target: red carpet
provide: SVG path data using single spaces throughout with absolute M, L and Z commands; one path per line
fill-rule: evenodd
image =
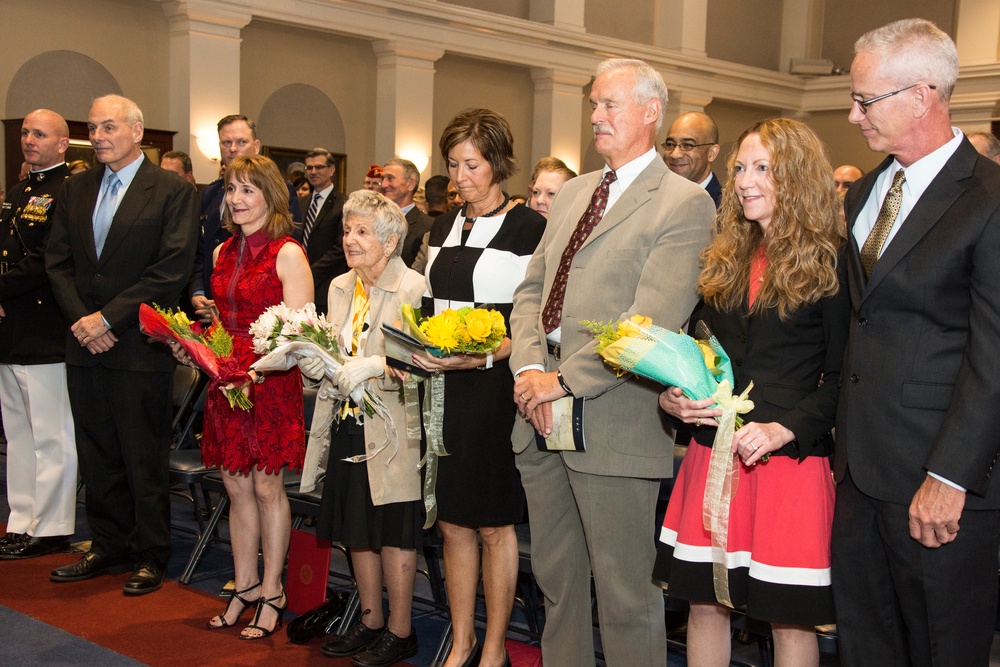
M 250 621 L 251 614 L 248 610 L 235 628 L 223 630 L 205 629 L 207 620 L 224 609 L 225 599 L 167 580 L 160 591 L 136 598 L 123 596 L 122 589 L 129 574 L 104 575 L 82 582 L 56 584 L 48 581 L 48 574 L 55 567 L 74 562 L 79 556 L 61 554 L 22 561 L 0 561 L 0 603 L 20 612 L 151 666 L 230 665 L 270 667 L 292 664 L 321 667 L 350 667 L 351 659 L 333 659 L 321 655 L 318 639 L 304 646 L 290 644 L 283 630 L 264 640 L 244 641 L 239 639 L 239 630 Z

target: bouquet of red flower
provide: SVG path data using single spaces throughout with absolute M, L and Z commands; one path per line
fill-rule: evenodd
M 139 321 L 142 331 L 154 341 L 165 343 L 174 341 L 179 344 L 199 368 L 209 376 L 216 385 L 223 386 L 232 383 L 242 384 L 249 380 L 246 369 L 241 369 L 232 354 L 233 341 L 230 335 L 216 319 L 206 330 L 197 322 L 192 322 L 179 307 L 176 312 L 154 305 L 140 304 Z M 232 388 L 224 391 L 231 408 L 239 407 L 247 411 L 253 404 L 240 388 Z

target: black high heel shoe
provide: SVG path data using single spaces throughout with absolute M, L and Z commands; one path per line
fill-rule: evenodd
M 257 604 L 259 599 L 248 600 L 242 596 L 260 587 L 262 582 L 258 581 L 257 583 L 241 591 L 234 591 L 222 615 L 218 615 L 209 621 L 206 626 L 210 629 L 222 629 L 230 627 L 238 621 L 247 608 Z M 225 616 L 231 606 L 235 601 L 239 601 L 243 605 L 233 624 L 227 622 Z M 213 625 L 212 622 L 216 619 L 220 619 L 220 625 Z
M 252 623 L 245 628 L 244 632 L 248 630 L 256 630 L 260 632 L 260 635 L 249 635 L 241 633 L 240 639 L 247 640 L 254 640 L 266 638 L 282 627 L 283 623 L 283 614 L 287 607 L 287 597 L 283 589 L 278 595 L 271 598 L 259 597 L 257 604 L 257 610 L 254 616 Z M 269 607 L 275 611 L 277 615 L 275 625 L 269 630 L 258 625 L 259 620 L 264 607 Z M 285 602 L 280 606 L 273 604 L 285 596 Z

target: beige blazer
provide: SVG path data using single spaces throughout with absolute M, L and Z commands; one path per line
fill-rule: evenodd
M 673 465 L 673 433 L 665 427 L 656 402 L 661 386 L 630 376 L 620 377 L 595 354 L 593 336 L 579 320 L 619 320 L 638 313 L 651 317 L 654 323 L 671 330 L 681 329 L 697 302 L 696 285 L 699 272 L 699 253 L 709 242 L 715 209 L 713 201 L 700 186 L 670 172 L 658 158 L 645 168 L 606 214 L 574 257 L 566 289 L 561 330 L 561 363 L 548 356 L 541 315 L 565 247 L 603 175 L 599 170 L 566 182 L 555 198 L 545 233 L 528 266 L 526 277 L 515 293 L 511 327 L 513 345 L 510 365 L 513 372 L 531 364 L 541 364 L 549 371 L 559 370 L 576 396 L 586 396 L 585 419 L 586 453 L 564 452 L 564 463 L 571 469 L 590 474 L 650 478 L 671 476 Z M 515 453 L 534 445 L 534 432 L 529 423 L 518 419 L 512 435 Z
M 421 496 L 421 480 L 418 465 L 420 458 L 420 439 L 407 439 L 404 404 L 400 385 L 388 375 L 369 385 L 376 391 L 388 408 L 399 438 L 399 449 L 391 445 L 366 462 L 353 465 L 367 465 L 372 500 L 375 506 L 398 502 L 418 500 Z M 364 356 L 385 356 L 384 338 L 381 323 L 393 323 L 400 319 L 400 307 L 405 302 L 419 308 L 426 286 L 423 276 L 407 268 L 399 257 L 393 257 L 375 285 L 370 290 L 370 327 Z M 302 475 L 301 491 L 311 491 L 325 470 L 322 461 L 330 443 L 330 433 L 317 433 L 331 413 L 331 401 L 317 399 Z M 329 290 L 328 319 L 339 332 L 345 324 L 350 311 L 357 274 L 352 270 L 333 279 Z M 365 440 L 368 451 L 376 450 L 385 438 L 385 422 L 377 416 L 365 419 Z M 320 390 L 329 385 L 329 380 L 324 379 Z

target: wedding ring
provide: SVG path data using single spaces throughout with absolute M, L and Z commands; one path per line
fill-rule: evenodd
M 753 452 L 756 452 L 758 450 L 758 446 L 751 444 L 751 445 Z
M 702 422 L 701 418 L 697 418 L 695 424 L 698 428 L 699 427 L 702 425 Z
M 524 393 L 522 393 L 521 395 L 520 393 L 520 398 L 522 401 L 526 401 L 526 398 Z

